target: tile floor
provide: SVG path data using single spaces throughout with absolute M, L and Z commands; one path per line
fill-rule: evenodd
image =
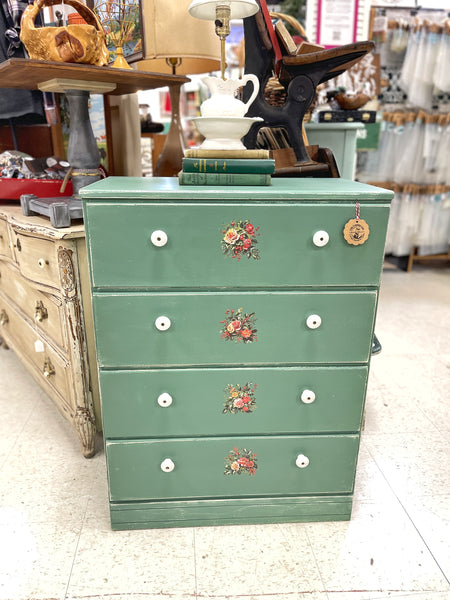
M 348 522 L 199 528 L 113 532 L 109 525 L 104 457 L 101 437 L 97 440 L 99 452 L 88 461 L 81 456 L 75 435 L 44 394 L 36 386 L 12 352 L 0 349 L 0 600 L 210 600 L 366 600 L 373 599 L 450 600 L 450 269 L 416 266 L 410 275 L 385 265 L 376 331 L 383 346 L 382 353 L 373 357 L 352 520 Z

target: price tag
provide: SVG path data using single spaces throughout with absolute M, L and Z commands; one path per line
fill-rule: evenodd
M 355 212 L 355 218 L 351 219 L 346 223 L 343 231 L 344 237 L 347 242 L 352 245 L 359 245 L 364 244 L 367 240 L 369 236 L 370 230 L 368 225 L 365 220 L 360 218 L 360 206 L 357 202 Z

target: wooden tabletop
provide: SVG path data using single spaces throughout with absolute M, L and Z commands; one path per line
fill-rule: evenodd
M 85 233 L 84 224 L 79 220 L 74 221 L 69 227 L 57 228 L 52 226 L 49 218 L 41 215 L 29 216 L 25 216 L 22 211 L 20 203 L 17 201 L 0 200 L 0 219 L 4 219 L 10 223 L 14 230 L 18 232 L 31 233 L 35 235 L 56 239 L 70 239 L 84 237 Z
M 0 87 L 7 88 L 15 88 L 35 90 L 44 82 L 55 79 L 68 79 L 117 84 L 116 88 L 107 94 L 112 95 L 119 95 L 133 93 L 139 91 L 174 85 L 180 85 L 191 80 L 185 76 L 139 71 L 132 69 L 122 69 L 106 66 L 102 67 L 98 66 L 73 63 L 45 61 L 26 59 L 14 58 L 0 63 Z

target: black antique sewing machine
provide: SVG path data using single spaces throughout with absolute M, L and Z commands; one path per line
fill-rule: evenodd
M 244 143 L 247 148 L 255 148 L 259 131 L 262 127 L 283 128 L 286 132 L 290 143 L 291 151 L 283 155 L 288 158 L 282 166 L 278 163 L 275 175 L 286 175 L 305 174 L 323 176 L 339 176 L 331 151 L 323 149 L 312 158 L 306 148 L 302 125 L 304 116 L 314 99 L 318 85 L 343 73 L 374 48 L 374 44 L 369 41 L 359 42 L 325 50 L 311 44 L 304 44 L 305 50 L 285 38 L 290 35 L 283 28 L 281 37 L 274 26 L 266 5 L 266 0 L 257 0 L 261 10 L 254 16 L 244 19 L 245 51 L 245 73 L 255 74 L 260 80 L 260 89 L 246 116 L 261 116 L 264 121 L 254 124 L 244 139 Z M 282 106 L 273 106 L 265 99 L 265 90 L 268 81 L 275 73 L 287 96 Z M 250 92 L 244 88 L 243 97 L 244 101 L 248 100 Z M 291 48 L 292 55 L 286 49 Z

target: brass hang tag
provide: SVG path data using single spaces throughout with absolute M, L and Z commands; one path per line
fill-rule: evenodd
M 343 231 L 345 240 L 352 245 L 360 245 L 366 242 L 369 236 L 370 230 L 368 225 L 364 219 L 350 219 L 346 224 Z
M 352 245 L 360 245 L 366 242 L 369 236 L 370 230 L 368 225 L 365 220 L 360 218 L 360 205 L 361 204 L 357 203 L 355 209 L 355 218 L 349 220 L 346 224 L 343 231 L 344 237 L 347 242 Z

